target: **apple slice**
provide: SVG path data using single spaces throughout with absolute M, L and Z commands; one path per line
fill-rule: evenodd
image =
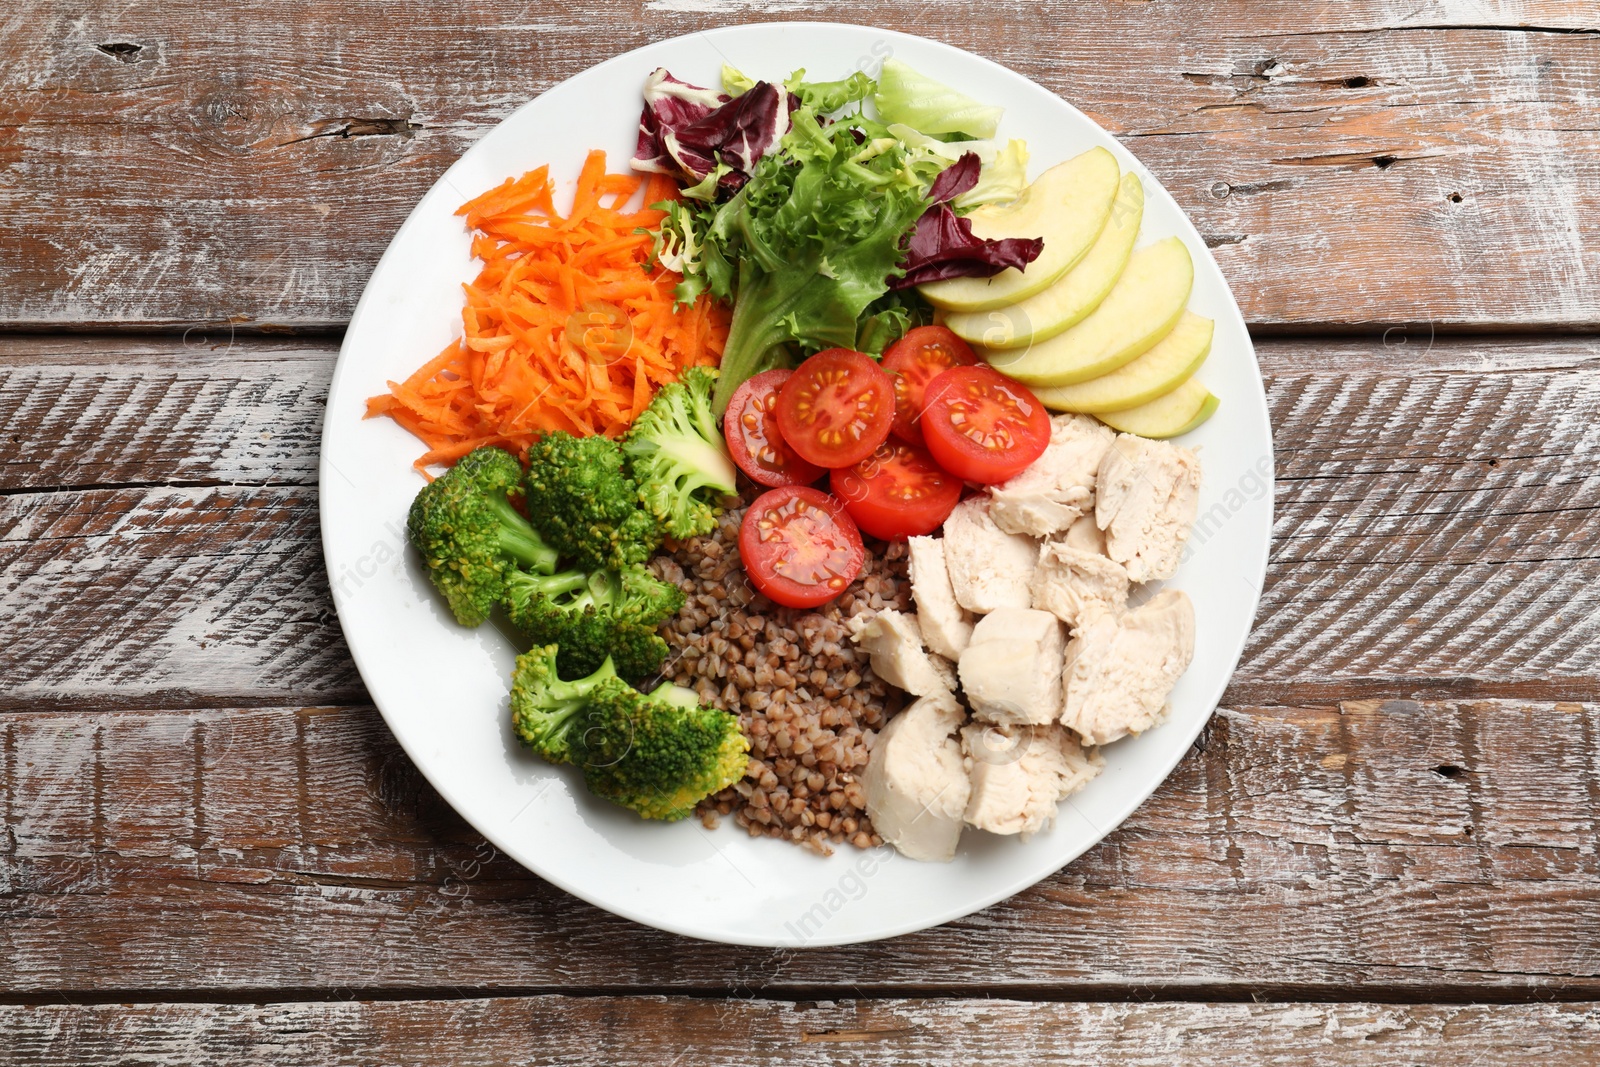
M 1092 313 L 1062 333 L 1024 349 L 984 349 L 981 353 L 995 369 L 1030 386 L 1060 386 L 1086 381 L 1114 371 L 1151 349 L 1173 329 L 1185 309 L 1193 283 L 1193 265 L 1189 252 L 1179 238 L 1171 237 L 1134 252 L 1116 285 Z
M 1042 173 L 1012 202 L 980 206 L 968 215 L 974 235 L 987 239 L 1043 237 L 1044 245 L 1040 256 L 1022 270 L 1011 267 L 990 278 L 957 278 L 928 283 L 917 288 L 931 304 L 948 310 L 966 312 L 989 310 L 1014 303 L 1048 288 L 1085 256 L 1107 223 L 1118 190 L 1120 169 L 1112 153 L 1098 146 Z
M 1114 429 L 1148 438 L 1168 438 L 1182 435 L 1204 423 L 1216 410 L 1220 402 L 1197 378 L 1191 377 L 1170 393 L 1139 406 L 1119 411 L 1096 413 L 1098 419 Z
M 954 313 L 947 316 L 943 324 L 968 342 L 994 348 L 1019 348 L 1053 337 L 1082 320 L 1102 302 L 1125 270 L 1141 225 L 1144 203 L 1142 184 L 1136 174 L 1124 174 L 1109 219 L 1092 247 L 1078 263 L 1049 288 L 1016 304 L 983 312 Z
M 1210 353 L 1214 324 L 1211 320 L 1186 311 L 1171 332 L 1147 352 L 1118 369 L 1100 377 L 1071 385 L 1039 388 L 1034 391 L 1041 402 L 1053 410 L 1084 413 L 1117 411 L 1141 405 L 1171 392 L 1194 374 Z

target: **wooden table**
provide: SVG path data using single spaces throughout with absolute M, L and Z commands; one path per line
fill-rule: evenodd
M 1600 1055 L 1600 268 L 1600 5 L 1590 0 L 1135 3 L 954 0 L 917 4 L 712 0 L 314 4 L 299 0 L 19 1 L 0 20 L 0 406 L 9 440 L 0 469 L 0 1064 L 751 1064 L 1594 1064 Z M 526 99 L 613 53 L 698 28 L 773 17 L 864 21 L 939 38 L 1003 62 L 1083 107 L 1150 166 L 1205 233 L 1256 333 L 1274 422 L 1278 473 L 1274 550 L 1255 630 L 1216 719 L 1159 792 L 1099 848 L 1019 897 L 941 929 L 855 949 L 756 951 L 680 940 L 597 912 L 500 857 L 423 783 L 370 705 L 339 633 L 318 544 L 316 465 L 322 406 L 341 330 L 376 258 L 417 197 L 474 140 Z

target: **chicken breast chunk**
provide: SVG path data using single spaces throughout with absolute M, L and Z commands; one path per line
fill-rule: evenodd
M 1065 414 L 1052 417 L 1051 440 L 1044 453 L 1031 465 L 1005 483 L 991 489 L 992 515 L 997 525 L 1005 532 L 1043 537 L 1068 529 L 1080 515 L 1093 511 L 1095 499 L 1095 478 L 1103 457 L 1113 440 L 1113 432 L 1089 415 Z
M 1202 468 L 1194 452 L 1163 442 L 1120 433 L 1102 458 L 1097 480 L 1095 512 L 1096 523 L 1105 533 L 1108 557 L 1124 565 L 1132 582 L 1143 582 L 1171 577 L 1176 570 L 1197 511 Z
M 868 652 L 874 672 L 891 684 L 914 695 L 925 697 L 951 693 L 955 688 L 956 676 L 952 663 L 940 657 L 930 655 L 924 647 L 917 615 L 887 609 L 867 619 L 860 615 L 851 620 L 852 636 L 858 645 Z
M 1092 512 L 1084 515 L 1074 522 L 1061 540 L 1066 544 L 1081 551 L 1102 556 L 1107 556 L 1105 534 L 1099 527 Z
M 922 698 L 889 721 L 876 740 L 863 779 L 868 814 L 880 837 L 910 859 L 947 861 L 953 857 L 962 831 L 963 817 L 970 795 L 970 785 L 957 740 L 952 736 L 964 719 L 964 712 L 951 694 Z
M 967 613 L 956 600 L 946 565 L 943 541 L 932 537 L 919 536 L 908 538 L 909 573 L 923 641 L 931 651 L 952 661 L 957 660 L 970 641 L 973 624 Z
M 1048 542 L 1042 545 L 1032 591 L 1034 607 L 1051 612 L 1074 632 L 1095 615 L 1105 613 L 1120 615 L 1126 608 L 1130 580 L 1124 567 L 1104 556 L 1080 550 L 1065 542 Z
M 1098 614 L 1077 632 L 1065 651 L 1062 723 L 1076 732 L 1085 744 L 1102 745 L 1132 733 L 1136 735 L 1163 720 L 1167 696 L 1193 657 L 1195 626 L 1192 604 L 1184 592 L 1169 589 L 1156 594 L 1150 601 L 1118 618 L 1110 614 Z
M 972 788 L 963 819 L 971 826 L 1002 835 L 1020 834 L 1024 839 L 1054 823 L 1059 801 L 1083 787 L 1104 768 L 1104 760 L 1093 750 L 1084 750 L 1071 733 L 1058 725 L 1016 727 L 971 723 L 961 729 L 962 748 Z
M 982 615 L 1001 607 L 1028 608 L 1031 603 L 1030 583 L 1037 560 L 1037 546 L 1031 538 L 1005 532 L 998 527 L 991 516 L 989 500 L 980 494 L 959 503 L 945 522 L 943 542 L 947 571 L 956 600 L 963 608 Z
M 1060 690 L 1064 643 L 1060 623 L 1048 611 L 1011 607 L 997 609 L 978 621 L 970 643 L 959 659 L 959 679 L 975 715 L 993 722 L 1015 724 L 1047 724 L 1058 720 L 1061 697 Z

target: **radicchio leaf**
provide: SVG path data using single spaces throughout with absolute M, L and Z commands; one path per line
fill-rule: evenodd
M 644 107 L 641 117 L 635 156 L 631 164 L 636 171 L 681 175 L 682 169 L 667 147 L 666 138 L 709 114 L 728 101 L 728 96 L 676 79 L 664 68 L 658 68 L 646 78 L 644 89 Z
M 713 183 L 718 191 L 729 195 L 743 185 L 761 157 L 777 149 L 790 124 L 791 97 L 769 82 L 757 82 L 735 99 L 675 79 L 662 67 L 647 78 L 634 169 L 669 174 L 694 187 L 724 167 Z
M 905 273 L 889 282 L 892 291 L 955 277 L 991 277 L 1008 268 L 1022 269 L 1043 251 L 1043 238 L 1010 238 L 995 240 L 979 238 L 972 233 L 970 220 L 955 214 L 948 201 L 975 187 L 979 177 L 980 163 L 977 154 L 968 152 L 936 177 L 928 194 L 934 202 L 918 220 L 906 245 L 906 256 L 901 265 Z

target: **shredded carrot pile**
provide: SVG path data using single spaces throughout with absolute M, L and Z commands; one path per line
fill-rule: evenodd
M 674 311 L 673 290 L 680 276 L 659 266 L 647 273 L 652 238 L 638 230 L 656 226 L 664 213 L 649 208 L 625 209 L 643 185 L 645 206 L 678 197 L 670 177 L 606 174 L 605 153 L 593 150 L 585 160 L 570 213 L 563 218 L 554 207 L 548 167 L 540 167 L 478 196 L 457 210 L 475 232 L 471 249 L 484 268 L 465 288 L 464 335 L 403 382 L 389 382 L 389 392 L 367 400 L 367 416 L 389 415 L 429 446 L 414 466 L 447 465 L 479 446 L 500 445 L 519 453 L 547 430 L 619 436 L 647 406 L 658 387 L 675 380 L 683 369 L 718 363 L 728 329 L 727 313 L 704 295 L 694 306 Z

